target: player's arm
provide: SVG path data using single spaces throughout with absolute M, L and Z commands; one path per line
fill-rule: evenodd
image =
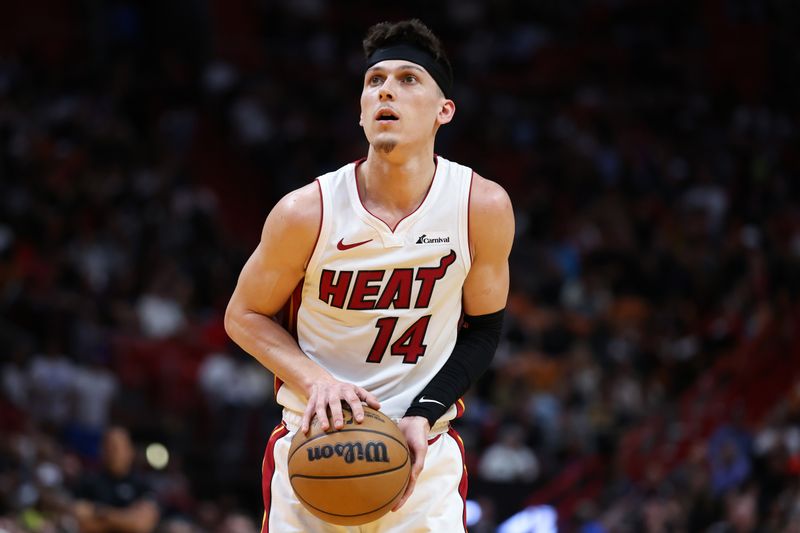
M 509 274 L 508 261 L 514 236 L 514 217 L 510 200 L 506 192 L 498 184 L 475 175 L 472 186 L 469 225 L 472 265 L 463 287 L 464 323 L 452 353 L 443 367 L 412 403 L 405 415 L 424 416 L 431 425 L 454 403 L 459 399 L 490 365 L 499 339 L 509 287 Z M 416 400 L 423 397 L 437 401 L 421 403 Z
M 431 426 L 464 394 L 488 367 L 494 355 L 499 340 L 509 287 L 509 274 L 508 261 L 514 237 L 514 217 L 510 199 L 502 187 L 475 174 L 473 179 L 469 217 L 470 244 L 473 257 L 471 268 L 463 286 L 464 328 L 460 331 L 454 350 L 446 363 L 411 404 L 400 424 L 414 456 L 411 481 L 404 495 L 393 510 L 399 509 L 410 495 L 422 467 L 427 449 L 427 436 Z M 434 401 L 418 402 L 421 397 Z
M 305 270 L 317 240 L 322 217 L 318 184 L 312 183 L 285 196 L 270 212 L 264 225 L 260 242 L 244 266 L 226 310 L 225 325 L 227 333 L 235 342 L 288 385 L 309 398 L 301 429 L 306 432 L 310 421 L 316 413 L 327 430 L 327 408 L 331 409 L 334 425 L 340 429 L 343 424 L 341 400 L 349 402 L 357 422 L 363 418 L 362 400 L 376 408 L 380 407 L 376 398 L 361 387 L 337 381 L 323 368 L 307 357 L 290 334 L 274 320 L 274 316 L 279 312 L 305 274 Z
M 471 269 L 465 281 L 463 293 L 464 312 L 468 316 L 480 316 L 497 312 L 505 308 L 509 289 L 509 267 L 508 262 L 514 238 L 514 214 L 509 196 L 501 186 L 476 174 L 473 185 L 469 228 L 473 258 Z

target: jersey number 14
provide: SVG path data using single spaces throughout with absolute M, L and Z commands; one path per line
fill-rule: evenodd
M 391 356 L 403 356 L 403 363 L 410 364 L 416 364 L 418 358 L 424 355 L 427 347 L 424 341 L 431 315 L 425 315 L 409 326 L 391 346 L 390 350 Z M 366 360 L 370 363 L 380 363 L 393 336 L 398 319 L 397 317 L 385 317 L 377 320 L 376 326 L 378 333 Z

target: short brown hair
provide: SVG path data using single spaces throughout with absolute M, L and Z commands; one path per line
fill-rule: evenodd
M 410 44 L 427 52 L 441 65 L 445 68 L 450 78 L 452 79 L 452 66 L 438 37 L 422 22 L 418 18 L 396 22 L 380 22 L 370 27 L 362 43 L 364 54 L 367 59 L 378 49 L 397 44 Z

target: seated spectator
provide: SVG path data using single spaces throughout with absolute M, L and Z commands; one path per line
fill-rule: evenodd
M 102 469 L 95 474 L 84 477 L 80 482 L 76 492 L 77 499 L 73 505 L 73 511 L 82 532 L 89 533 L 117 532 L 132 533 L 148 533 L 154 530 L 159 520 L 160 512 L 146 483 L 133 472 L 133 465 L 135 450 L 129 434 L 126 430 L 120 427 L 110 427 L 105 434 L 102 447 Z
M 746 433 L 731 426 L 722 426 L 711 437 L 708 450 L 711 469 L 712 489 L 716 495 L 722 495 L 730 490 L 740 487 L 750 476 L 752 469 L 751 459 L 749 449 L 749 438 Z
M 521 427 L 515 426 L 504 427 L 497 442 L 488 447 L 481 459 L 478 468 L 479 474 L 484 480 L 494 482 L 533 482 L 539 475 L 539 463 L 534 453 L 524 444 L 524 433 Z

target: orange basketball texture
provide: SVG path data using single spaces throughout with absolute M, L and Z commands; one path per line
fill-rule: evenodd
M 373 521 L 387 513 L 402 496 L 409 479 L 411 467 L 410 454 L 404 437 L 395 423 L 379 411 L 364 406 L 364 420 L 360 424 L 356 422 L 348 406 L 343 405 L 344 427 L 340 430 L 322 431 L 320 421 L 315 416 L 307 435 L 298 430 L 292 440 L 288 457 L 288 470 L 290 482 L 300 502 L 315 516 L 330 523 L 342 525 L 359 525 Z

